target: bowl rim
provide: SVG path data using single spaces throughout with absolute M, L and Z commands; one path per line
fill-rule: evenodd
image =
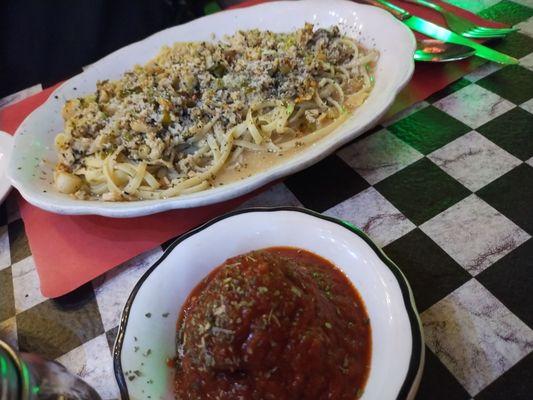
M 11 154 L 13 147 L 14 140 L 13 136 L 4 131 L 0 130 L 0 145 L 2 146 L 0 150 L 0 205 L 10 192 L 12 188 L 11 182 L 7 175 L 7 171 Z
M 367 234 L 354 225 L 346 221 L 332 217 L 301 207 L 283 206 L 279 207 L 253 207 L 231 211 L 212 219 L 180 236 L 171 243 L 161 256 L 141 277 L 135 285 L 130 294 L 123 309 L 116 338 L 114 343 L 112 355 L 115 379 L 119 388 L 122 400 L 129 400 L 130 398 L 125 377 L 123 372 L 121 359 L 123 343 L 132 306 L 138 292 L 146 280 L 151 274 L 170 254 L 174 249 L 188 238 L 221 221 L 241 214 L 259 212 L 276 212 L 285 211 L 301 213 L 339 225 L 350 231 L 365 241 L 386 267 L 390 269 L 396 280 L 400 289 L 411 328 L 412 348 L 408 369 L 401 387 L 396 399 L 407 399 L 418 384 L 423 370 L 425 355 L 421 321 L 416 306 L 412 290 L 405 276 L 401 270 L 381 249 Z

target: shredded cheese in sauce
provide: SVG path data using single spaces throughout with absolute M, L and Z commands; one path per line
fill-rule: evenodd
M 136 66 L 117 81 L 100 81 L 94 94 L 67 101 L 63 109 L 65 131 L 57 135 L 55 142 L 59 157 L 54 177 L 57 189 L 81 199 L 112 201 L 167 198 L 202 190 L 256 173 L 262 168 L 247 168 L 253 158 L 268 159 L 267 168 L 329 133 L 328 127 L 345 118 L 348 112 L 361 105 L 373 87 L 372 68 L 378 57 L 377 52 L 364 49 L 354 39 L 342 35 L 337 27 L 315 30 L 312 24 L 306 24 L 304 28 L 291 33 L 277 33 L 255 30 L 238 32 L 218 42 L 177 43 L 171 47 L 164 47 L 157 57 L 143 66 Z

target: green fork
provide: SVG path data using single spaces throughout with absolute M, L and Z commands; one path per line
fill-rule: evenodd
M 494 28 L 478 26 L 472 22 L 445 9 L 439 5 L 426 0 L 403 0 L 403 1 L 427 7 L 437 11 L 442 14 L 447 24 L 451 30 L 465 37 L 474 38 L 494 38 L 503 37 L 510 33 L 518 30 L 515 28 Z

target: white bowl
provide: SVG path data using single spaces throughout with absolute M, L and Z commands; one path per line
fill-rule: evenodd
M 95 214 L 112 217 L 135 217 L 178 208 L 196 207 L 230 199 L 254 190 L 272 181 L 302 169 L 320 160 L 377 123 L 392 103 L 397 94 L 411 78 L 414 68 L 415 39 L 411 31 L 387 12 L 378 8 L 340 0 L 321 1 L 310 0 L 306 1 L 278 1 L 247 8 L 217 13 L 176 27 L 170 28 L 117 51 L 97 62 L 85 71 L 69 80 L 56 90 L 44 104 L 27 117 L 16 132 L 13 155 L 9 168 L 8 174 L 13 184 L 27 201 L 46 210 L 62 214 Z M 380 53 L 375 74 L 375 86 L 365 103 L 345 122 L 329 135 L 303 151 L 279 165 L 241 181 L 200 192 L 168 199 L 125 202 L 82 201 L 59 193 L 52 186 L 52 171 L 57 159 L 53 144 L 55 135 L 64 129 L 60 111 L 65 100 L 93 92 L 97 80 L 116 79 L 135 64 L 146 62 L 157 54 L 161 46 L 179 41 L 210 40 L 211 32 L 218 35 L 231 34 L 238 30 L 255 28 L 287 32 L 302 27 L 306 21 L 324 27 L 339 24 L 346 34 L 354 37 L 368 47 L 377 49 Z
M 237 211 L 216 219 L 185 235 L 172 244 L 158 262 L 147 271 L 134 288 L 124 309 L 114 350 L 114 362 L 115 374 L 123 399 L 146 399 L 149 394 L 151 398 L 173 400 L 173 370 L 166 365 L 166 360 L 175 356 L 177 317 L 185 299 L 202 278 L 228 258 L 253 250 L 275 246 L 292 246 L 308 250 L 331 261 L 345 273 L 359 292 L 366 306 L 370 319 L 372 335 L 372 349 L 370 373 L 362 399 L 413 399 L 416 392 L 423 367 L 424 349 L 420 323 L 410 288 L 402 273 L 365 234 L 349 224 L 302 209 L 290 208 L 254 209 Z
M 11 184 L 9 180 L 6 175 L 6 170 L 8 165 L 8 161 L 10 157 L 12 151 L 13 143 L 13 137 L 5 132 L 0 131 L 0 205 L 6 197 L 9 192 L 11 188 Z

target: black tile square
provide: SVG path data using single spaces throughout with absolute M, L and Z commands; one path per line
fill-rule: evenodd
M 4 201 L 1 205 L 0 203 L 0 226 L 8 225 L 7 224 L 7 209 L 6 204 L 8 204 Z
M 510 25 L 514 25 L 522 21 L 526 20 L 533 15 L 533 9 L 519 4 L 509 0 L 503 0 L 498 3 L 480 12 L 479 15 L 483 18 L 496 21 Z
M 513 32 L 504 38 L 494 41 L 490 42 L 490 47 L 496 50 L 517 58 L 521 58 L 533 52 L 533 38 L 518 32 Z
M 113 352 L 114 344 L 116 337 L 118 333 L 118 326 L 116 327 L 111 329 L 106 332 L 106 336 L 109 347 L 111 351 L 112 352 Z
M 406 276 L 412 288 L 418 310 L 422 312 L 443 298 L 469 280 L 471 276 L 443 250 L 425 234 L 417 228 L 383 248 L 384 252 L 399 266 Z
M 52 300 L 48 300 L 33 307 L 17 315 L 17 326 L 19 346 L 22 351 L 35 352 L 52 359 L 64 354 L 103 333 L 105 333 L 96 301 L 93 297 L 70 307 L 65 307 Z
M 468 196 L 471 192 L 425 157 L 378 183 L 374 187 L 408 218 L 417 225 L 421 224 Z
M 533 235 L 533 167 L 524 163 L 509 172 L 486 186 L 477 192 L 477 195 L 512 221 L 531 235 Z
M 31 255 L 31 252 L 29 246 L 22 219 L 19 219 L 8 224 L 8 230 L 10 246 L 11 262 L 13 264 L 17 262 L 22 260 Z
M 479 281 L 490 291 L 513 313 L 533 329 L 533 294 L 532 290 L 533 286 L 533 239 L 530 239 L 475 277 Z
M 460 79 L 454 82 L 443 89 L 435 93 L 426 99 L 426 102 L 433 103 L 463 88 L 472 84 L 471 82 L 464 78 L 460 78 Z
M 530 353 L 507 371 L 500 377 L 480 392 L 475 398 L 477 400 L 500 400 L 504 399 L 515 400 L 530 400 L 533 396 L 533 353 Z
M 428 154 L 461 136 L 471 130 L 468 126 L 454 118 L 448 114 L 430 105 L 391 125 L 387 129 L 419 151 L 424 154 Z
M 285 182 L 286 185 L 304 206 L 319 212 L 322 212 L 349 198 L 365 189 L 369 187 L 368 183 L 349 166 L 336 155 L 332 155 L 307 169 L 296 174 L 288 178 Z
M 424 370 L 416 397 L 416 400 L 467 400 L 471 398 L 466 391 L 456 379 L 433 353 L 427 346 L 426 348 Z
M 0 322 L 15 316 L 14 299 L 13 285 L 12 278 L 12 271 L 10 267 L 0 270 Z
M 533 72 L 519 65 L 510 65 L 487 76 L 476 82 L 479 85 L 491 91 L 512 102 L 517 105 L 519 105 L 527 101 L 533 97 Z
M 92 283 L 89 282 L 62 296 L 52 299 L 56 307 L 65 310 L 76 310 L 85 305 L 89 303 L 95 299 L 95 295 Z
M 478 128 L 477 131 L 505 150 L 521 160 L 526 160 L 533 156 L 533 115 L 519 107 L 513 109 Z

